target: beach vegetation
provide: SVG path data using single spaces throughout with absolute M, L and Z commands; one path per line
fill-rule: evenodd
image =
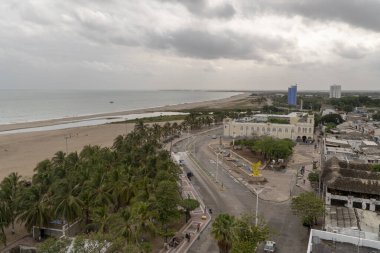
M 86 145 L 81 152 L 66 153 L 59 151 L 50 159 L 44 160 L 37 164 L 31 182 L 25 183 L 17 173 L 13 173 L 3 180 L 0 185 L 0 238 L 4 238 L 4 228 L 11 226 L 17 221 L 22 222 L 30 231 L 33 226 L 40 227 L 50 227 L 53 221 L 60 221 L 69 225 L 81 220 L 83 236 L 88 239 L 92 235 L 106 236 L 109 243 L 113 245 L 119 245 L 122 241 L 120 248 L 142 252 L 150 252 L 152 248 L 151 242 L 159 235 L 164 241 L 174 234 L 174 226 L 184 220 L 189 218 L 189 212 L 200 205 L 195 201 L 182 198 L 181 189 L 178 183 L 181 168 L 172 161 L 169 152 L 163 149 L 163 141 L 177 134 L 181 125 L 167 123 L 161 126 L 157 124 L 149 126 L 140 121 L 135 126 L 134 130 L 129 134 L 115 138 L 112 148 Z M 48 244 L 60 246 L 56 241 L 47 241 Z

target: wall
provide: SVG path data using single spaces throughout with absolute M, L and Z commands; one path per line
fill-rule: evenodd
M 323 240 L 333 241 L 343 243 L 345 243 L 367 247 L 380 250 L 380 241 L 377 241 L 350 236 L 334 233 L 312 229 L 310 235 L 308 248 L 307 253 L 311 253 L 312 245 L 312 237 L 316 236 Z

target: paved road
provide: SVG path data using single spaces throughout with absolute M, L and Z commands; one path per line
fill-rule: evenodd
M 206 205 L 213 210 L 213 215 L 220 213 L 227 213 L 237 215 L 254 212 L 256 197 L 235 179 L 230 176 L 225 170 L 220 169 L 218 174 L 219 180 L 223 182 L 223 188 L 215 182 L 216 164 L 209 161 L 212 160 L 216 161 L 215 155 L 207 151 L 207 146 L 211 140 L 211 134 L 220 133 L 221 129 L 216 132 L 200 135 L 194 140 L 195 144 L 195 154 L 197 162 L 203 168 L 201 169 L 189 158 L 185 155 L 184 157 L 186 169 L 191 171 L 194 175 L 192 181 L 195 187 L 201 195 Z M 300 223 L 298 218 L 291 213 L 289 202 L 281 203 L 274 203 L 259 200 L 259 216 L 268 223 L 273 232 L 271 238 L 278 243 L 278 253 L 291 253 L 306 252 L 308 236 L 308 231 Z M 211 223 L 196 243 L 194 243 L 189 252 L 193 253 L 198 252 L 218 252 L 217 244 L 210 234 Z M 177 144 L 173 151 L 185 151 L 187 140 Z M 190 143 L 190 148 L 194 153 L 194 147 Z M 262 248 L 259 248 L 258 252 L 263 252 Z

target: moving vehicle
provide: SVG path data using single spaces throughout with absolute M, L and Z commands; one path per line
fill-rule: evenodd
M 273 241 L 266 241 L 264 248 L 264 252 L 267 253 L 271 253 L 276 252 L 276 243 Z

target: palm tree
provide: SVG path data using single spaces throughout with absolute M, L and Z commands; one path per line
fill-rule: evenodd
M 18 218 L 22 221 L 25 222 L 25 226 L 30 230 L 33 226 L 37 226 L 42 227 L 47 224 L 51 220 L 52 216 L 50 199 L 49 199 L 48 195 L 43 193 L 41 185 L 37 184 L 25 189 L 20 197 L 20 206 L 21 210 Z
M 55 199 L 54 198 L 55 209 L 55 213 L 56 217 L 65 220 L 69 223 L 76 220 L 77 218 L 81 217 L 82 211 L 83 202 L 81 200 L 78 196 L 81 189 L 79 185 L 72 185 L 72 183 L 65 179 L 53 186 Z
M 19 209 L 19 204 L 18 197 L 20 193 L 22 186 L 20 182 L 20 180 L 21 176 L 14 172 L 5 178 L 4 178 L 0 186 L 1 187 L 0 196 L 1 199 L 4 200 L 8 207 L 9 220 L 12 226 L 12 234 L 14 234 L 14 230 L 15 222 Z
M 100 206 L 102 207 L 95 208 L 92 213 L 92 225 L 96 227 L 97 231 L 100 233 L 105 234 L 109 232 L 109 227 L 113 217 L 111 216 L 109 211 L 107 207 L 105 206 Z
M 119 135 L 115 138 L 112 148 L 120 152 L 122 149 L 124 145 L 124 137 L 121 135 Z
M 233 241 L 236 239 L 235 224 L 236 226 L 235 217 L 227 214 L 219 214 L 212 225 L 212 229 L 211 232 L 214 237 L 217 241 L 220 253 L 227 253 L 231 251 Z
M 10 212 L 8 204 L 5 201 L 1 200 L 0 201 L 0 242 L 6 245 L 7 240 L 6 235 L 4 229 L 8 225 L 10 221 L 9 216 L 10 218 Z
M 117 212 L 120 207 L 124 204 L 127 204 L 130 200 L 132 196 L 132 189 L 131 185 L 130 178 L 122 173 L 122 169 L 123 168 L 120 167 L 113 169 L 110 173 L 105 183 L 105 190 L 109 193 L 112 198 L 112 201 L 114 205 L 114 211 Z

